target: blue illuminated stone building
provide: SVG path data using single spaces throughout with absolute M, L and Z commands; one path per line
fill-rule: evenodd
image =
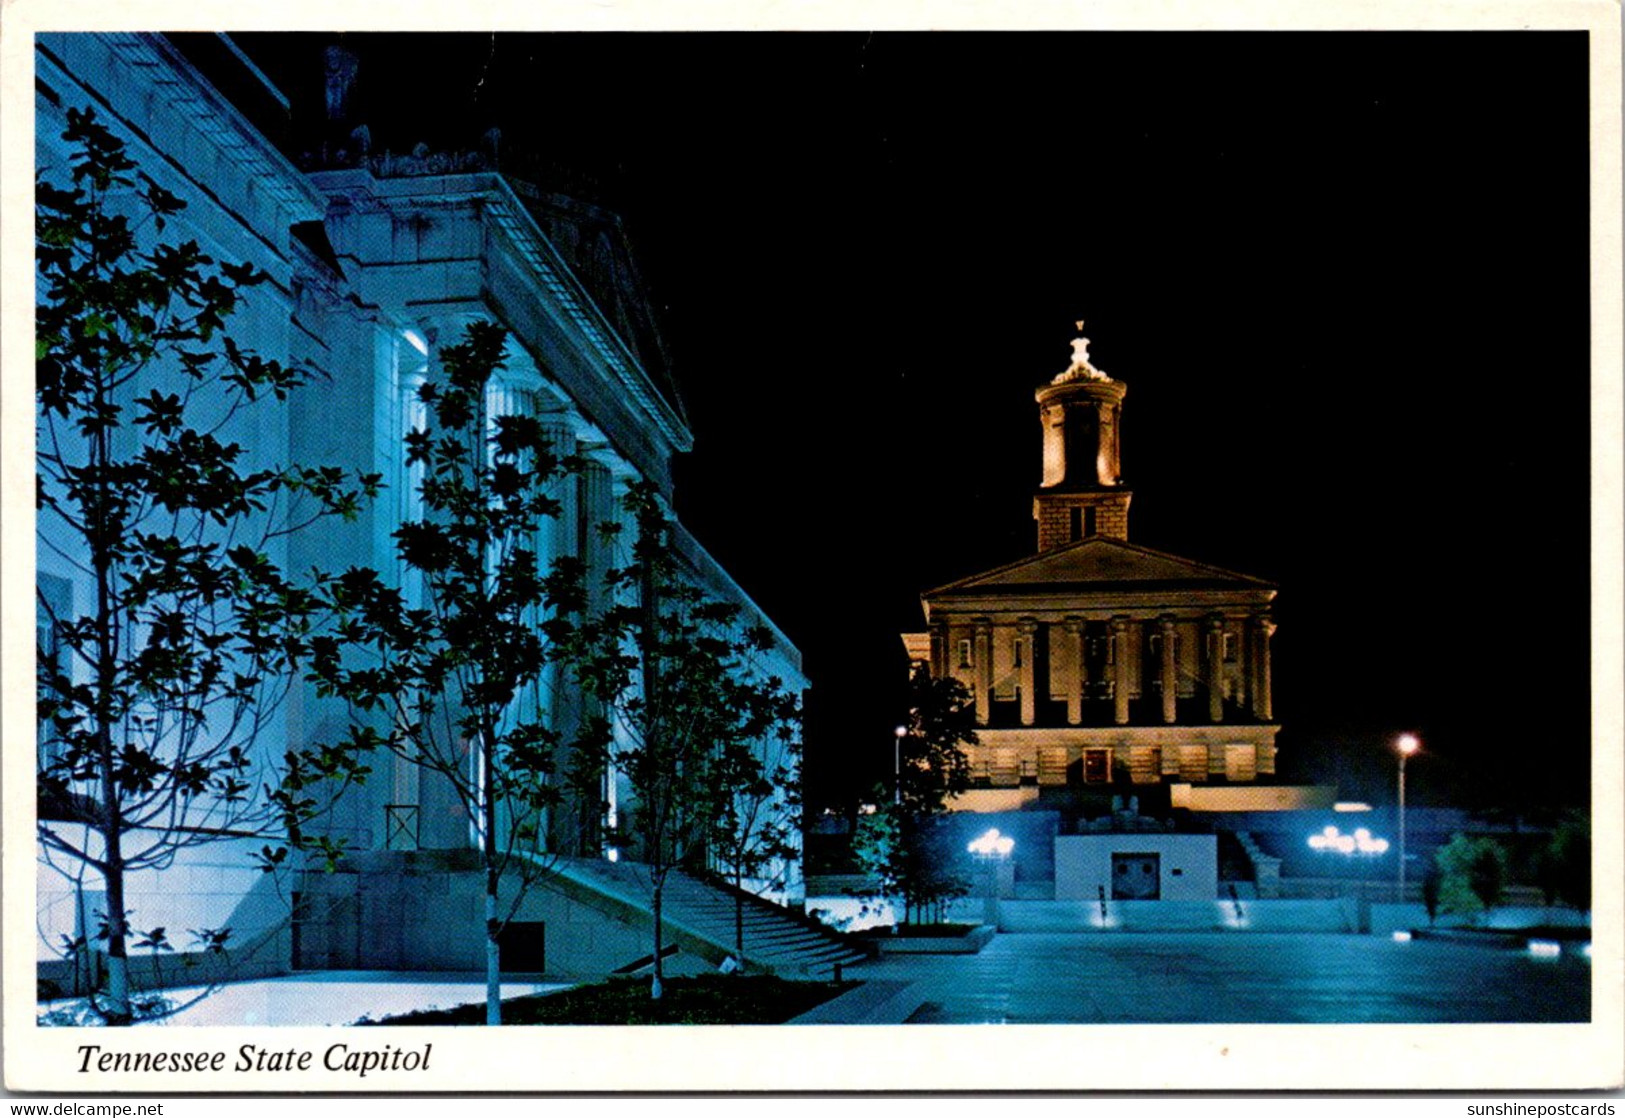
M 502 171 L 494 135 L 470 137 L 466 150 L 375 152 L 352 95 L 359 63 L 350 51 L 306 37 L 308 50 L 325 53 L 326 89 L 311 92 L 320 120 L 292 121 L 289 100 L 226 36 L 50 33 L 37 39 L 37 153 L 41 174 L 65 180 L 68 151 L 61 139 L 69 110 L 93 107 L 144 173 L 187 203 L 164 236 L 195 240 L 217 261 L 248 262 L 271 276 L 229 322 L 231 337 L 246 350 L 317 371 L 312 385 L 226 432 L 269 462 L 317 463 L 382 474 L 385 494 L 352 523 L 293 535 L 275 544 L 272 557 L 290 571 L 363 565 L 398 574 L 392 531 L 419 513 L 402 437 L 425 419 L 414 390 L 435 370 L 438 351 L 474 320 L 494 320 L 510 332 L 506 368 L 488 389 L 488 409 L 537 417 L 559 453 L 581 455 L 586 467 L 562 478 L 554 494 L 563 510 L 538 545 L 541 560 L 576 555 L 595 573 L 616 561 L 597 525 L 625 518 L 618 499 L 628 482 L 652 482 L 670 507 L 673 459 L 693 438 L 617 215 Z M 128 901 L 136 927 L 232 927 L 236 977 L 312 967 L 468 971 L 483 966 L 481 939 L 449 930 L 478 925 L 481 884 L 473 867 L 473 828 L 456 795 L 420 767 L 384 756 L 365 785 L 348 791 L 324 826 L 353 852 L 336 874 L 259 873 L 251 858 L 261 839 L 218 837 L 165 867 L 132 875 Z M 647 898 L 631 863 L 602 836 L 633 803 L 625 777 L 611 770 L 598 796 L 551 810 L 536 850 L 560 858 L 554 882 L 527 895 L 504 946 L 504 967 L 558 974 L 605 974 L 648 953 Z M 38 879 L 41 976 L 65 988 L 75 982 L 52 946 L 96 925 L 101 882 L 42 854 Z M 732 903 L 695 879 L 670 890 L 667 937 L 683 950 L 672 966 L 712 966 L 732 949 Z M 757 667 L 797 692 L 807 687 L 799 652 L 680 524 L 674 537 L 689 579 L 774 634 Z M 345 712 L 296 687 L 258 741 L 270 759 L 303 742 L 336 738 Z M 38 549 L 42 627 L 87 608 L 87 577 L 43 534 Z M 555 672 L 545 709 L 563 723 L 580 715 L 580 699 Z M 802 895 L 798 858 L 773 871 L 772 900 L 795 905 Z M 790 949 L 746 961 L 771 966 L 806 962 Z

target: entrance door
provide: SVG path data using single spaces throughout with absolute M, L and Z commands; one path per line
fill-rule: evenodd
M 1086 784 L 1108 783 L 1111 777 L 1111 751 L 1104 749 L 1086 749 L 1083 755 L 1083 779 Z
M 1160 856 L 1155 853 L 1113 853 L 1112 861 L 1113 900 L 1155 900 L 1160 898 Z

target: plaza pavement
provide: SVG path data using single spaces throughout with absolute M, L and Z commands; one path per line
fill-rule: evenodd
M 1008 933 L 997 935 L 981 953 L 968 956 L 893 956 L 849 969 L 850 978 L 913 980 L 924 1002 L 908 1023 L 1373 1023 L 1572 1022 L 1589 1020 L 1591 967 L 1587 961 L 1566 955 L 1554 961 L 1536 961 L 1523 952 L 1481 945 L 1425 940 L 1397 943 L 1387 937 L 1304 933 Z
M 1045 933 L 999 933 L 978 955 L 897 955 L 847 968 L 847 977 L 865 980 L 891 998 L 908 984 L 907 999 L 917 1005 L 909 1024 L 1234 1023 L 1328 1023 L 1337 1024 L 1579 1022 L 1589 1020 L 1591 967 L 1571 954 L 1552 961 L 1537 961 L 1522 952 L 1478 944 L 1421 939 L 1402 944 L 1382 936 L 1305 933 Z M 161 1025 L 341 1025 L 418 1009 L 476 1003 L 485 997 L 481 975 L 350 971 L 302 974 L 228 985 Z M 509 979 L 502 984 L 505 999 L 560 989 L 569 984 Z M 849 1019 L 837 1012 L 826 1024 Z

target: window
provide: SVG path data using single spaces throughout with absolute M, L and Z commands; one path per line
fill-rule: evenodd
M 1084 510 L 1084 517 L 1083 534 L 1088 537 L 1094 536 L 1097 531 L 1097 509 L 1090 507 Z
M 972 641 L 968 639 L 961 639 L 958 643 L 958 666 L 962 668 L 969 668 L 973 665 L 972 654 Z
M 1080 540 L 1084 534 L 1084 526 L 1083 509 L 1076 507 L 1069 509 L 1069 536 L 1072 541 Z
M 1227 631 L 1222 634 L 1222 656 L 1225 663 L 1234 663 L 1237 659 L 1237 642 L 1235 633 Z
M 1024 647 L 1025 640 L 1021 638 L 1017 638 L 1014 642 L 1013 649 L 1013 666 L 1020 669 L 1023 665 Z

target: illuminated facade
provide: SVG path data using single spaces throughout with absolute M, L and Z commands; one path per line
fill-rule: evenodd
M 1150 786 L 1209 783 L 1252 784 L 1276 771 L 1270 649 L 1273 584 L 1129 542 L 1128 517 L 1131 495 L 1120 474 L 1121 415 L 1127 386 L 1093 367 L 1082 337 L 1074 340 L 1072 364 L 1036 393 L 1042 426 L 1043 476 L 1033 506 L 1039 550 L 1028 558 L 923 593 L 927 632 L 904 635 L 911 660 L 962 682 L 974 698 L 980 744 L 967 748 L 977 786 L 958 805 L 973 810 L 1006 810 L 1039 800 L 1047 790 L 1132 788 L 1144 794 Z
M 268 553 L 286 571 L 370 566 L 389 579 L 402 578 L 392 533 L 420 513 L 402 439 L 426 419 L 415 391 L 470 321 L 496 321 L 510 333 L 506 367 L 487 392 L 491 414 L 530 414 L 541 421 L 559 455 L 578 455 L 586 465 L 557 482 L 558 512 L 536 542 L 540 563 L 571 555 L 586 564 L 590 586 L 619 562 L 598 526 L 627 518 L 618 501 L 630 481 L 651 481 L 669 503 L 672 459 L 693 441 L 617 216 L 502 173 L 486 152 L 371 154 L 347 105 L 356 59 L 330 48 L 324 120 L 308 152 L 289 145 L 289 102 L 227 38 L 213 35 L 49 34 L 36 41 L 37 156 L 42 174 L 64 181 L 70 150 L 61 139 L 69 110 L 91 106 L 143 172 L 187 203 L 163 234 L 175 244 L 193 238 L 215 261 L 248 262 L 271 277 L 227 323 L 230 336 L 247 351 L 313 370 L 309 386 L 222 431 L 268 465 L 297 461 L 383 475 L 384 493 L 353 521 L 276 539 Z M 262 874 L 251 858 L 262 837 L 214 840 L 165 868 L 131 876 L 128 901 L 139 927 L 217 927 L 229 922 L 242 949 L 236 977 L 326 965 L 453 969 L 480 966 L 479 944 L 445 933 L 446 922 L 478 911 L 479 875 L 466 870 L 474 829 L 458 797 L 436 774 L 392 757 L 378 757 L 371 778 L 342 797 L 324 826 L 363 866 L 344 912 L 346 949 L 337 953 L 335 928 L 289 928 L 289 900 L 301 885 Z M 549 968 L 572 969 L 555 948 L 579 941 L 580 971 L 636 957 L 644 941 L 605 925 L 607 905 L 594 903 L 590 879 L 565 902 L 535 890 L 515 919 L 551 924 Z M 674 523 L 674 542 L 687 577 L 712 597 L 740 607 L 739 624 L 766 627 L 776 639 L 755 665 L 795 694 L 808 686 L 798 651 L 691 535 Z M 537 851 L 585 861 L 610 858 L 602 832 L 632 805 L 626 778 L 612 772 L 600 794 L 554 808 L 536 838 Z M 93 926 L 100 899 L 98 878 L 42 856 L 38 880 L 41 972 L 59 938 Z M 341 739 L 348 714 L 336 704 L 296 688 L 257 737 L 269 765 L 300 743 Z M 59 620 L 82 612 L 94 596 L 66 541 L 48 539 L 43 526 L 38 550 L 40 599 Z M 580 697 L 553 668 L 537 701 L 562 732 L 582 715 Z M 799 858 L 774 868 L 780 901 L 800 900 Z

